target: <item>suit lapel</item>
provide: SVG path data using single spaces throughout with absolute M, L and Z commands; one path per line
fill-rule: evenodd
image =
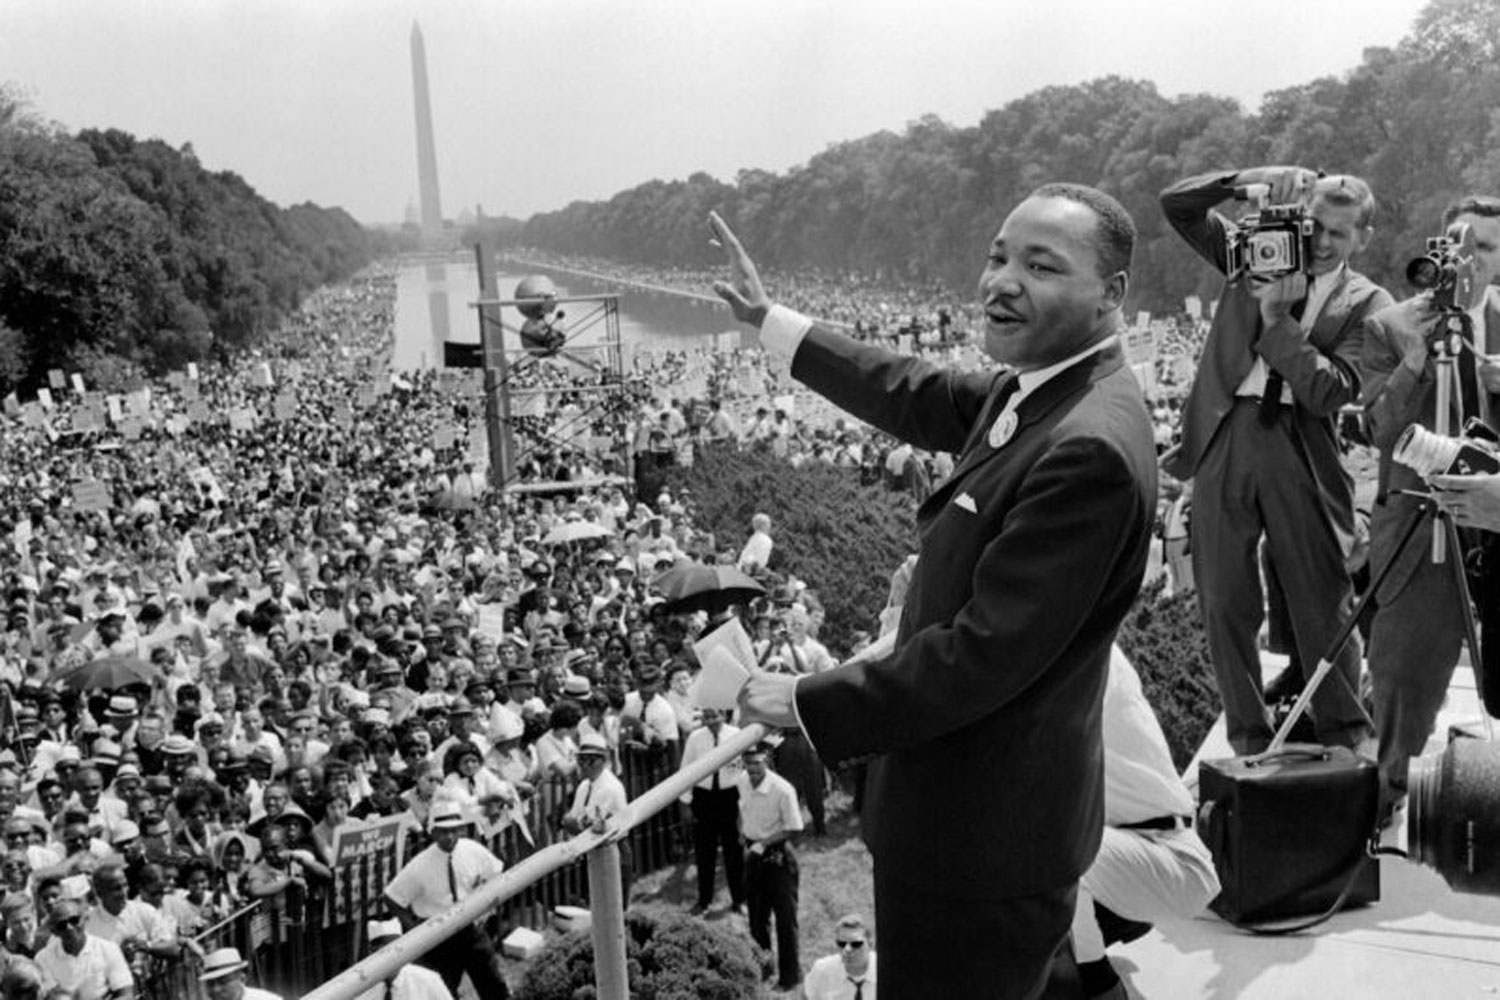
M 1338 283 L 1325 298 L 1317 316 L 1310 329 L 1309 340 L 1321 349 L 1327 347 L 1336 341 L 1344 326 L 1344 319 L 1349 313 L 1349 272 L 1347 267 L 1339 270 Z
M 989 446 L 988 432 L 998 413 L 995 401 L 1007 380 L 1001 380 L 971 433 L 970 444 L 950 477 L 936 488 L 918 512 L 919 524 L 949 501 L 953 486 L 979 466 L 1007 450 L 1007 446 L 1060 403 L 1074 395 L 1088 384 L 1117 370 L 1123 363 L 1123 353 L 1120 345 L 1115 344 L 1061 372 L 1023 399 L 1016 409 L 1017 427 L 1006 443 L 997 448 Z

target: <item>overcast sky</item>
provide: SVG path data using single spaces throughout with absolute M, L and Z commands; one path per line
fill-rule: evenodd
M 1044 86 L 1075 83 L 1109 74 L 1153 80 L 1165 95 L 1205 91 L 1233 97 L 1253 111 L 1266 91 L 1350 70 L 1368 46 L 1393 45 L 1410 30 L 1422 0 L 1261 0 L 1243 5 L 1193 0 L 490 0 L 0 0 L 0 80 L 20 87 L 35 111 L 70 128 L 113 127 L 178 145 L 190 141 L 207 168 L 235 170 L 273 202 L 342 205 L 363 222 L 399 221 L 417 195 L 409 36 L 415 20 L 425 36 L 444 213 L 452 218 L 465 205 L 523 217 L 580 199 L 599 199 L 651 178 L 677 179 L 700 169 L 727 181 L 744 167 L 784 170 L 828 146 L 935 113 L 956 126 L 974 126 L 985 111 Z

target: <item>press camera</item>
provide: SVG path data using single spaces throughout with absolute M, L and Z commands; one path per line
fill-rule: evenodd
M 1226 264 L 1228 276 L 1232 281 L 1243 274 L 1270 279 L 1306 272 L 1311 262 L 1315 223 L 1302 203 L 1268 205 L 1269 184 L 1249 184 L 1235 189 L 1235 199 L 1249 202 L 1254 209 L 1239 219 L 1226 235 Z
M 1465 223 L 1453 223 L 1442 236 L 1427 238 L 1426 253 L 1409 261 L 1406 270 L 1407 281 L 1414 287 L 1431 293 L 1433 305 L 1440 310 L 1467 310 L 1473 302 L 1475 246 L 1471 228 Z

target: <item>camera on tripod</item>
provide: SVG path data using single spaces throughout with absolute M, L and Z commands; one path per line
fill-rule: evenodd
M 1435 475 L 1470 475 L 1500 472 L 1500 453 L 1491 431 L 1480 421 L 1470 420 L 1462 437 L 1453 437 L 1433 432 L 1418 424 L 1412 424 L 1400 435 L 1393 450 L 1393 459 L 1416 472 L 1425 479 Z
M 1251 202 L 1254 210 L 1240 218 L 1226 235 L 1226 264 L 1228 276 L 1232 281 L 1243 274 L 1270 279 L 1306 272 L 1312 260 L 1315 225 L 1305 206 L 1299 203 L 1267 205 L 1269 190 L 1268 184 L 1251 184 L 1235 188 L 1235 199 Z
M 1471 228 L 1466 223 L 1453 223 L 1442 236 L 1427 238 L 1426 253 L 1411 260 L 1406 267 L 1406 279 L 1415 288 L 1431 292 L 1433 306 L 1441 311 L 1467 310 L 1472 306 L 1474 290 L 1474 240 Z

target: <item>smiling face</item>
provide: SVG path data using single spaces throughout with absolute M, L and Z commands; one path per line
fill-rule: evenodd
M 1372 230 L 1364 221 L 1363 208 L 1354 204 L 1337 204 L 1322 195 L 1314 197 L 1309 207 L 1309 213 L 1314 222 L 1313 257 L 1308 272 L 1314 276 L 1329 274 L 1345 263 L 1356 253 L 1364 249 L 1372 234 Z
M 1056 197 L 1030 197 L 1008 216 L 991 246 L 988 259 L 979 281 L 979 298 L 985 310 L 985 351 L 995 360 L 1021 370 L 1039 369 L 1061 361 L 1106 337 L 1114 328 L 1114 315 L 1123 300 L 1127 283 L 1123 271 L 1102 276 L 1099 248 L 1099 219 L 1091 208 L 1073 200 Z

